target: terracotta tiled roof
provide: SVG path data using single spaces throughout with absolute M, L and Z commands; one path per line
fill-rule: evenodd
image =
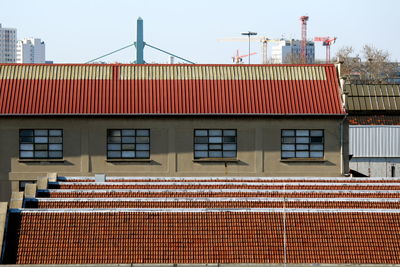
M 49 189 L 39 191 L 35 198 L 25 200 L 24 208 L 12 210 L 9 215 L 4 258 L 6 263 L 29 264 L 169 263 L 285 263 L 336 264 L 400 264 L 400 178 L 376 178 L 260 177 L 229 177 L 155 178 L 149 177 L 107 178 L 105 182 L 95 182 L 94 178 L 60 177 L 57 182 L 48 183 Z
M 282 263 L 284 259 L 283 222 L 282 213 L 159 213 L 155 214 L 147 213 L 23 213 L 11 214 L 10 223 L 20 223 L 18 230 L 18 242 L 8 246 L 7 255 L 16 254 L 16 264 L 66 264 L 109 263 L 248 263 Z M 400 214 L 370 213 L 355 214 L 349 213 L 334 214 L 314 213 L 287 213 L 286 218 L 287 254 L 287 263 L 321 263 L 340 264 L 351 263 L 390 264 L 399 263 L 400 248 L 399 244 Z
M 326 183 L 326 182 L 318 184 L 312 183 L 304 183 L 298 182 L 292 183 L 288 182 L 282 183 L 277 182 L 269 183 L 259 183 L 223 182 L 198 182 L 170 183 L 166 182 L 162 183 L 146 183 L 85 183 L 81 184 L 71 183 L 59 183 L 51 184 L 51 189 L 79 189 L 83 190 L 96 189 L 110 189 L 108 190 L 117 189 L 199 189 L 203 190 L 210 189 L 249 189 L 266 190 L 270 189 L 303 190 L 400 190 L 400 183 L 395 185 L 391 184 L 380 184 L 378 185 L 374 183 L 365 184 L 345 183 Z
M 26 204 L 26 208 L 54 209 L 59 208 L 100 208 L 104 209 L 123 208 L 239 208 L 281 208 L 283 205 L 282 201 L 207 201 L 194 201 L 192 200 L 175 202 L 171 201 L 165 201 L 162 199 L 159 201 L 129 201 L 125 200 L 91 201 L 79 201 L 75 200 L 69 201 L 43 201 L 45 200 L 27 201 Z M 400 200 L 395 202 L 372 202 L 344 200 L 339 203 L 328 199 L 324 201 L 292 201 L 288 200 L 285 204 L 287 208 L 338 208 L 339 205 L 342 208 L 353 208 L 358 209 L 362 208 L 375 209 L 400 209 Z
M 254 114 L 258 115 L 317 114 L 346 114 L 342 107 L 336 70 L 334 65 L 219 65 L 79 65 L 58 64 L 46 65 L 1 64 L 0 69 L 0 115 L 85 115 L 160 114 Z
M 334 198 L 349 197 L 354 198 L 361 197 L 365 198 L 369 197 L 376 198 L 400 198 L 400 194 L 397 192 L 392 193 L 368 192 L 357 192 L 353 193 L 347 192 L 335 192 L 324 193 L 314 189 L 314 192 L 283 192 L 283 190 L 271 192 L 199 192 L 195 193 L 191 192 L 134 192 L 130 191 L 122 192 L 117 192 L 113 190 L 105 192 L 97 191 L 92 191 L 88 192 L 82 191 L 72 191 L 60 192 L 54 191 L 50 192 L 46 191 L 39 192 L 38 196 L 42 197 L 61 198 L 150 198 L 154 197 L 163 198 L 174 198 L 197 197 L 203 197 L 207 198 L 214 197 L 280 197 L 305 198 L 313 197 L 314 198 Z
M 350 125 L 400 125 L 400 116 L 398 115 L 352 115 L 347 117 L 347 119 Z
M 371 177 L 367 179 L 358 180 L 354 178 L 338 177 L 272 177 L 205 177 L 207 178 L 199 177 L 185 177 L 183 180 L 182 177 L 108 177 L 105 183 L 132 182 L 140 182 L 138 183 L 146 182 L 150 183 L 169 182 L 177 182 L 181 183 L 190 182 L 225 182 L 229 183 L 233 182 L 250 183 L 290 183 L 310 183 L 310 184 L 323 182 L 332 183 L 365 183 L 363 182 L 372 183 L 393 183 L 393 180 L 388 180 L 383 178 Z M 74 182 L 78 183 L 95 182 L 95 179 L 90 177 L 59 177 L 58 182 Z M 54 183 L 50 183 L 51 186 Z

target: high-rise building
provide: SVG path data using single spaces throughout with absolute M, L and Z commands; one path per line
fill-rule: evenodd
M 283 40 L 278 42 L 276 46 L 272 47 L 272 63 L 276 64 L 280 64 L 301 63 L 301 40 Z M 308 40 L 306 48 L 306 64 L 313 64 L 315 61 L 315 47 L 314 42 Z
M 26 38 L 23 40 L 19 40 L 17 44 L 17 57 L 16 62 L 19 63 L 45 63 L 45 43 L 38 38 Z
M 0 23 L 0 63 L 15 63 L 16 61 L 16 50 L 17 34 L 17 30 L 14 28 L 2 28 L 2 26 Z

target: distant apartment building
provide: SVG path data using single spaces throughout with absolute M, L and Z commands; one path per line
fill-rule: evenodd
M 45 63 L 45 43 L 38 38 L 26 38 L 23 40 L 19 40 L 17 43 L 17 57 L 16 62 L 19 63 Z
M 301 47 L 301 40 L 283 40 L 278 42 L 276 46 L 272 47 L 272 64 L 283 64 L 300 63 Z M 311 64 L 315 63 L 315 46 L 313 41 L 308 41 L 306 48 L 306 63 Z
M 15 63 L 16 61 L 16 50 L 17 34 L 17 30 L 14 28 L 2 28 L 2 26 L 0 23 L 0 63 Z

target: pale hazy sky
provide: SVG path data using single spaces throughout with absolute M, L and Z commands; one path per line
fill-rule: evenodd
M 231 58 L 239 48 L 241 54 L 246 54 L 248 50 L 247 42 L 218 42 L 217 38 L 232 37 L 240 37 L 240 32 L 251 30 L 257 32 L 259 36 L 266 36 L 272 38 L 294 38 L 299 39 L 301 35 L 299 17 L 307 14 L 310 18 L 308 25 L 308 39 L 317 36 L 338 36 L 337 43 L 332 46 L 332 56 L 339 47 L 352 46 L 359 51 L 364 44 L 372 44 L 381 49 L 389 51 L 393 60 L 400 61 L 400 21 L 399 16 L 400 0 L 334 0 L 330 1 L 314 0 L 287 0 L 283 1 L 255 0 L 238 1 L 234 0 L 144 0 L 140 1 L 130 0 L 0 0 L 0 23 L 5 27 L 17 28 L 19 40 L 26 37 L 38 37 L 46 42 L 46 58 L 57 63 L 82 63 L 134 42 L 136 31 L 136 20 L 140 15 L 144 21 L 144 36 L 146 42 L 198 63 L 231 63 Z M 124 51 L 104 59 L 104 61 L 129 63 L 135 59 L 135 52 L 132 47 Z M 144 59 L 148 62 L 167 63 L 168 56 L 146 47 Z M 252 51 L 259 53 L 251 59 L 256 64 L 261 62 L 259 43 L 252 43 Z M 325 48 L 318 42 L 316 48 L 316 58 L 325 58 Z

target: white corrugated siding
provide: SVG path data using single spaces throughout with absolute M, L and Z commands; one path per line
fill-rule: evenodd
M 349 126 L 349 152 L 355 157 L 400 157 L 400 126 Z

